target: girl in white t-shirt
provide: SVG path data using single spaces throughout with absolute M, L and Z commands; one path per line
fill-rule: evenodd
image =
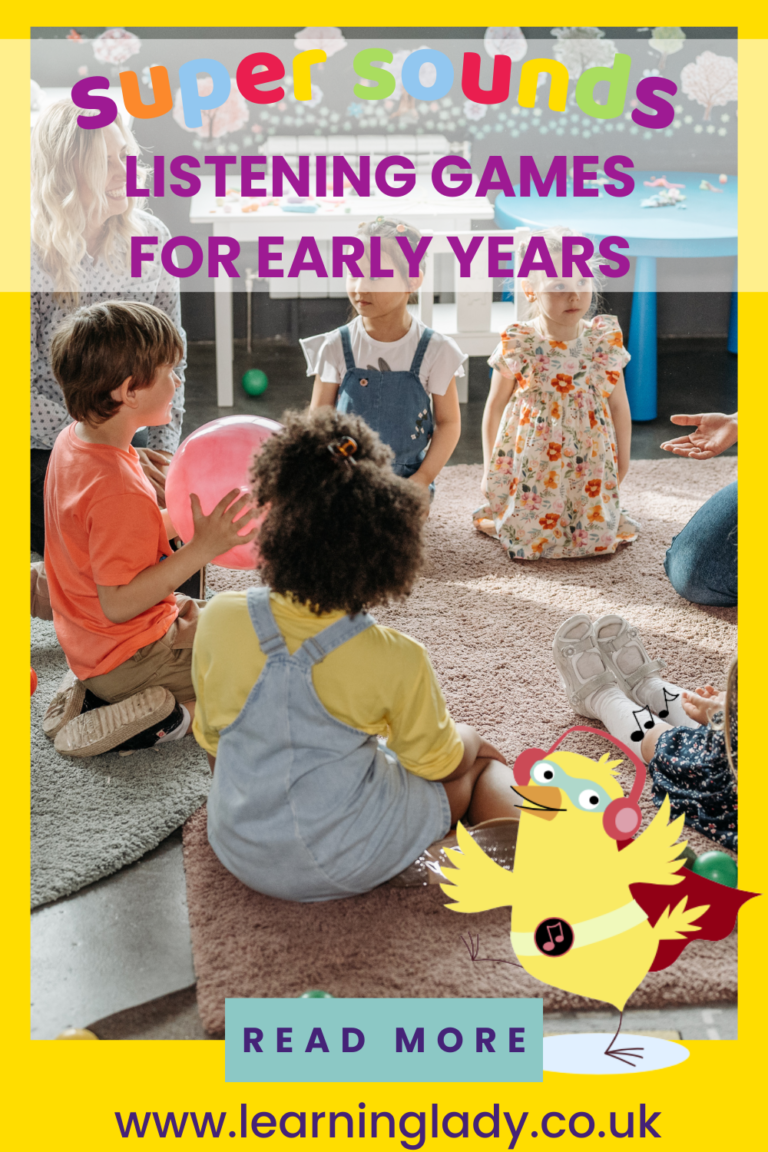
M 339 411 L 360 416 L 394 452 L 393 469 L 397 474 L 433 491 L 433 482 L 453 452 L 461 433 L 461 418 L 455 377 L 463 375 L 466 358 L 454 341 L 426 327 L 408 312 L 407 304 L 422 282 L 423 270 L 417 278 L 409 276 L 408 260 L 397 239 L 404 238 L 415 252 L 421 236 L 418 230 L 404 223 L 382 217 L 361 227 L 359 234 L 366 250 L 357 262 L 362 276 L 347 275 L 347 292 L 357 315 L 350 323 L 337 330 L 300 341 L 308 364 L 307 374 L 316 377 L 310 407 L 335 406 Z

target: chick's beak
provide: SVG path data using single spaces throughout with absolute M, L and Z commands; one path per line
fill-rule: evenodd
M 516 785 L 514 791 L 528 803 L 520 805 L 521 809 L 529 811 L 546 820 L 552 820 L 563 809 L 562 794 L 559 788 L 533 785 Z

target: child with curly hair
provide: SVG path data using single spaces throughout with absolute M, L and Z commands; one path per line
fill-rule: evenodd
M 581 557 L 613 553 L 619 544 L 636 539 L 637 526 L 622 514 L 618 491 L 630 463 L 631 419 L 622 370 L 629 359 L 616 318 L 605 314 L 588 319 L 594 309 L 593 276 L 563 276 L 563 238 L 571 233 L 566 229 L 549 229 L 520 247 L 520 257 L 525 260 L 528 244 L 544 239 L 548 253 L 549 272 L 540 246 L 541 261 L 522 283 L 533 315 L 527 321 L 510 324 L 488 362 L 494 370 L 483 419 L 484 478 L 482 488 L 487 502 L 473 513 L 475 526 L 503 543 L 511 557 L 530 560 Z
M 409 595 L 421 565 L 425 493 L 391 471 L 391 452 L 360 418 L 327 409 L 285 415 L 285 429 L 268 440 L 253 465 L 254 498 L 266 511 L 258 539 L 263 586 L 217 594 L 200 617 L 192 661 L 197 703 L 193 729 L 215 772 L 208 807 L 208 839 L 222 864 L 245 884 L 266 895 L 304 902 L 328 900 L 365 892 L 401 872 L 466 813 L 471 824 L 502 816 L 516 818 L 512 773 L 501 754 L 471 727 L 453 722 L 424 646 L 395 630 L 377 625 L 366 609 Z

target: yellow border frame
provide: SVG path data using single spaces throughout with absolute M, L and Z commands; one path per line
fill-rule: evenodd
M 252 1086 L 224 1084 L 223 1043 L 123 1042 L 65 1045 L 28 1040 L 28 739 L 25 722 L 28 635 L 26 626 L 27 466 L 28 294 L 21 290 L 2 295 L 6 386 L 5 507 L 11 550 L 2 676 L 8 731 L 5 771 L 7 816 L 1 845 L 5 863 L 5 940 L 1 963 L 8 997 L 6 1009 L 5 1112 L 0 1128 L 10 1148 L 106 1149 L 121 1146 L 113 1111 L 187 1109 L 238 1112 L 241 1101 L 275 1112 L 296 1108 L 354 1109 L 363 1100 L 368 1110 L 417 1111 L 436 1100 L 443 1110 L 484 1110 L 496 1101 L 515 1114 L 590 1111 L 607 1126 L 607 1112 L 637 1111 L 641 1102 L 661 1114 L 658 1127 L 667 1146 L 700 1140 L 710 1147 L 752 1148 L 761 1140 L 766 1020 L 765 954 L 768 938 L 763 900 L 750 902 L 740 915 L 740 1028 L 738 1041 L 690 1042 L 691 1058 L 678 1068 L 636 1076 L 587 1079 L 547 1073 L 541 1085 L 382 1085 Z M 765 6 L 738 0 L 731 13 L 709 0 L 674 5 L 632 3 L 620 13 L 626 22 L 637 13 L 637 26 L 739 24 L 740 44 L 740 224 L 745 243 L 740 265 L 741 367 L 746 419 L 742 418 L 742 520 L 741 613 L 749 623 L 742 641 L 741 822 L 740 887 L 765 891 L 764 773 L 759 745 L 762 682 L 762 528 L 760 448 L 760 353 L 749 337 L 765 328 L 768 294 L 758 290 L 760 265 L 765 269 L 764 202 L 768 170 L 765 149 L 765 78 L 768 68 Z M 2 132 L 8 161 L 3 185 L 5 273 L 20 290 L 27 286 L 28 128 L 26 113 L 30 24 L 58 26 L 64 18 L 60 5 L 44 2 L 18 5 L 3 20 L 2 75 L 8 109 Z M 347 1 L 319 6 L 301 1 L 291 13 L 295 27 L 324 22 L 339 26 L 465 26 L 473 22 L 462 4 L 426 0 L 416 22 L 411 4 L 398 0 L 374 20 Z M 208 4 L 187 0 L 182 23 L 169 3 L 143 11 L 126 4 L 73 3 L 66 18 L 74 27 L 132 25 L 207 26 L 215 22 Z M 559 2 L 546 7 L 547 24 L 604 24 L 603 6 Z M 234 0 L 223 13 L 229 25 L 251 26 L 258 17 L 253 5 Z M 510 17 L 508 6 L 495 0 L 483 9 L 483 25 L 504 25 Z M 576 1142 L 567 1132 L 560 1145 Z

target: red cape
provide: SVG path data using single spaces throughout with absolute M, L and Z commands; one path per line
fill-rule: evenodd
M 654 926 L 666 908 L 675 906 L 686 896 L 688 908 L 709 904 L 708 910 L 696 922 L 699 930 L 686 935 L 680 940 L 665 940 L 660 942 L 650 971 L 658 971 L 667 968 L 675 962 L 689 942 L 697 939 L 720 940 L 728 936 L 734 928 L 738 912 L 742 905 L 759 894 L 731 888 L 705 878 L 685 867 L 678 874 L 683 878 L 681 882 L 673 886 L 642 883 L 630 884 L 630 892 Z M 619 842 L 619 849 L 627 846 L 631 841 Z

